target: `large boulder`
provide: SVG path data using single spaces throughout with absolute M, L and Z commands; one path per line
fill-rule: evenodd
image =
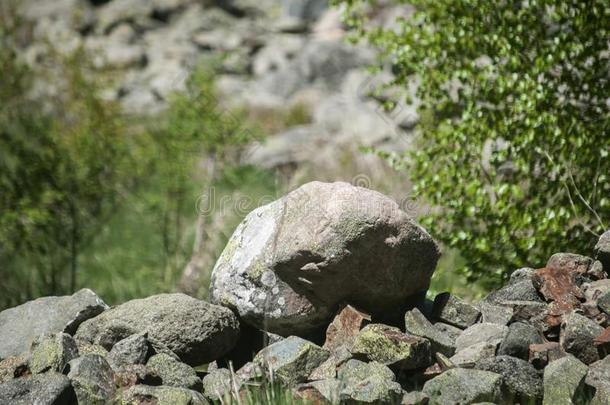
M 341 302 L 349 302 L 377 316 L 395 313 L 400 317 L 410 301 L 426 292 L 439 256 L 439 247 L 433 239 L 389 198 L 377 192 L 341 182 L 332 183 L 310 182 L 281 198 L 250 213 L 235 231 L 213 270 L 210 290 L 212 301 L 234 309 L 247 322 L 259 328 L 283 335 L 295 334 L 303 335 L 327 324 Z
M 54 334 L 62 332 L 73 334 L 82 322 L 99 314 L 109 307 L 94 293 L 87 289 L 83 289 L 70 296 L 56 296 L 40 298 L 0 312 L 0 360 L 11 356 L 15 356 L 30 349 L 31 344 L 42 334 Z
M 126 302 L 105 312 L 100 315 L 81 324 L 76 334 L 78 339 L 101 345 L 110 350 L 114 344 L 133 334 L 144 332 L 148 334 L 148 339 L 154 344 L 161 344 L 173 351 L 183 362 L 192 365 L 199 365 L 219 358 L 233 348 L 239 335 L 239 323 L 236 317 L 230 310 L 181 294 L 162 294 Z
M 24 405 L 28 404 L 45 405 L 70 405 L 76 403 L 76 398 L 69 379 L 60 373 L 50 372 L 48 373 L 35 375 L 30 378 L 19 378 L 0 385 L 0 404 L 9 404 Z

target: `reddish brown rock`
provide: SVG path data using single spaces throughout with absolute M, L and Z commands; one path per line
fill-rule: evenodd
M 337 315 L 327 329 L 325 342 L 322 348 L 333 351 L 343 346 L 349 350 L 353 344 L 360 330 L 371 321 L 370 315 L 358 310 L 350 305 L 346 305 Z
M 547 364 L 566 355 L 562 350 L 558 342 L 546 342 L 548 343 L 535 344 L 529 345 L 529 362 L 537 368 L 540 369 L 544 368 Z

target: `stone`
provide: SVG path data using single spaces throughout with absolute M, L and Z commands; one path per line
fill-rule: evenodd
M 402 395 L 402 390 L 400 386 L 396 381 L 394 373 L 386 366 L 378 362 L 374 361 L 367 363 L 358 360 L 350 359 L 338 369 L 338 378 L 342 385 L 340 396 L 342 403 L 395 403 L 399 402 Z
M 334 352 L 333 351 L 327 360 L 326 360 L 319 366 L 310 374 L 309 379 L 311 381 L 335 378 L 337 373 L 337 368 L 346 361 L 352 357 L 351 352 L 346 348 L 340 348 Z
M 179 293 L 177 294 L 161 294 L 142 299 L 133 300 L 117 306 L 81 324 L 76 334 L 78 339 L 98 344 L 108 349 L 121 340 L 136 333 L 147 333 L 152 344 L 158 343 L 165 346 L 175 353 L 182 361 L 190 365 L 198 365 L 215 360 L 230 350 L 238 339 L 239 331 L 239 323 L 236 317 L 230 310 Z
M 482 301 L 477 303 L 477 307 L 481 313 L 480 321 L 484 323 L 493 323 L 501 325 L 508 325 L 513 317 L 513 309 L 509 306 L 501 305 L 497 305 L 487 301 Z
M 481 360 L 487 358 L 495 356 L 496 352 L 497 342 L 492 343 L 488 342 L 482 342 L 470 346 L 464 349 L 459 351 L 453 356 L 449 360 L 457 366 L 464 367 L 470 367 Z
M 91 290 L 83 289 L 70 296 L 43 297 L 0 312 L 0 359 L 18 355 L 29 350 L 33 341 L 41 335 L 52 334 L 64 332 L 72 335 L 80 323 L 99 314 L 109 307 L 96 295 Z
M 79 404 L 103 405 L 109 403 L 114 396 L 115 390 L 114 373 L 110 365 L 103 356 L 93 354 L 87 354 L 71 361 L 69 364 L 69 371 L 67 375 L 74 389 Z
M 567 354 L 562 351 L 560 346 L 558 342 L 548 342 L 544 343 L 538 344 L 533 344 L 529 346 L 529 361 L 532 365 L 538 369 L 543 369 L 549 363 L 565 356 Z
M 460 328 L 464 329 L 476 323 L 480 316 L 480 311 L 475 306 L 465 302 L 449 293 L 443 293 L 435 296 L 434 307 L 434 317 L 441 321 Z
M 538 372 L 531 364 L 524 360 L 506 355 L 500 355 L 495 357 L 484 359 L 476 364 L 476 368 L 480 370 L 490 371 L 502 375 L 504 384 L 510 396 L 510 402 L 515 403 L 536 403 L 542 398 L 543 390 L 543 382 Z
M 0 404 L 23 405 L 33 404 L 40 405 L 72 405 L 77 402 L 69 378 L 57 372 L 47 372 L 49 373 L 35 375 L 30 378 L 18 378 L 2 384 L 0 384 Z
M 80 356 L 87 354 L 97 354 L 103 357 L 108 357 L 109 351 L 100 345 L 94 344 L 80 340 L 76 340 L 78 351 Z
M 551 362 L 544 370 L 543 383 L 544 388 L 543 401 L 543 405 L 570 405 L 577 402 L 576 401 L 584 397 L 584 381 L 588 370 L 587 366 L 572 356 L 567 356 Z
M 30 373 L 28 361 L 28 357 L 25 355 L 18 356 L 12 356 L 0 361 L 0 384 L 9 381 L 13 379 L 18 378 L 29 375 Z
M 594 339 L 603 332 L 603 328 L 591 320 L 577 313 L 573 312 L 565 316 L 561 326 L 560 345 L 564 351 L 573 355 L 578 359 L 587 365 L 599 360 L 599 354 L 597 348 L 593 343 Z
M 278 200 L 252 211 L 236 229 L 213 270 L 210 291 L 212 301 L 226 306 L 236 311 L 244 321 L 258 328 L 282 335 L 305 335 L 327 325 L 337 306 L 345 301 L 380 318 L 403 313 L 410 301 L 420 299 L 429 286 L 430 278 L 439 256 L 439 248 L 435 241 L 388 197 L 374 191 L 340 182 L 332 183 L 312 182 L 304 185 Z
M 230 370 L 224 368 L 220 368 L 209 373 L 202 379 L 202 385 L 204 396 L 210 400 L 215 401 L 222 401 L 228 397 L 232 392 L 237 391 L 241 384 L 240 381 L 234 381 Z M 236 389 L 232 388 L 235 384 Z
M 208 403 L 201 393 L 185 388 L 162 386 L 135 385 L 117 395 L 117 403 L 128 405 L 161 404 L 184 405 L 208 405 Z
M 137 384 L 141 384 L 155 386 L 162 385 L 162 380 L 156 373 L 144 365 L 140 364 L 134 364 L 132 365 L 124 365 L 114 371 L 115 375 L 115 384 L 121 388 L 128 388 Z
M 473 345 L 485 342 L 498 345 L 506 336 L 509 330 L 507 326 L 491 323 L 479 323 L 471 326 L 464 330 L 464 331 L 456 340 L 456 348 L 458 352 Z
M 249 362 L 245 364 L 239 369 L 235 372 L 236 376 L 242 381 L 246 383 L 261 380 L 265 374 L 263 369 L 258 365 L 253 362 Z
M 334 378 L 329 378 L 298 385 L 292 390 L 295 397 L 302 400 L 306 403 L 323 404 L 335 404 L 339 403 L 339 397 L 342 384 L 340 381 Z
M 455 345 L 455 341 L 463 331 L 463 330 L 457 327 L 441 322 L 436 322 L 435 324 L 434 322 L 434 327 L 449 338 L 450 338 L 453 343 L 454 347 Z
M 604 270 L 606 274 L 610 274 L 610 231 L 606 231 L 599 239 L 595 247 L 595 258 L 601 262 Z
M 515 322 L 508 326 L 508 332 L 500 344 L 498 350 L 498 355 L 506 355 L 526 360 L 529 358 L 529 351 L 530 345 L 543 343 L 542 337 L 539 331 L 532 325 L 522 322 Z
M 428 381 L 424 385 L 423 392 L 430 397 L 430 402 L 434 404 L 466 404 L 478 402 L 500 402 L 502 395 L 502 376 L 494 372 L 470 369 L 457 368 L 451 369 Z
M 597 297 L 597 307 L 607 315 L 610 315 L 610 291 L 609 291 Z
M 429 396 L 422 392 L 416 391 L 410 391 L 412 392 L 405 393 L 402 400 L 400 404 L 403 405 L 427 405 L 429 402 Z
M 163 385 L 168 386 L 188 388 L 193 390 L 200 391 L 202 386 L 201 380 L 197 375 L 196 371 L 188 365 L 179 361 L 165 353 L 160 353 L 151 357 L 146 364 L 148 368 L 160 377 Z
M 259 365 L 267 372 L 274 376 L 278 380 L 286 385 L 293 386 L 299 383 L 306 382 L 307 378 L 311 373 L 315 369 L 321 364 L 330 356 L 329 352 L 308 341 L 296 336 L 290 336 L 290 337 L 269 346 L 260 351 L 254 358 L 254 362 Z
M 591 364 L 588 370 L 585 380 L 586 384 L 594 388 L 598 391 L 602 391 L 606 393 L 610 393 L 610 356 L 608 356 L 603 359 L 595 362 Z
M 593 262 L 593 260 L 589 257 L 577 254 L 567 253 L 556 253 L 549 258 L 546 265 L 547 268 L 562 269 L 570 273 L 581 274 L 581 275 L 586 274 Z
M 431 351 L 433 353 L 439 352 L 447 356 L 452 356 L 455 352 L 455 340 L 446 334 L 442 332 L 434 325 L 416 308 L 405 313 L 405 329 L 408 334 L 422 337 L 430 341 Z
M 583 293 L 578 286 L 576 280 L 579 275 L 576 271 L 571 271 L 572 267 L 568 266 L 560 266 L 556 263 L 561 261 L 557 259 L 553 261 L 549 260 L 555 267 L 547 267 L 537 270 L 533 276 L 533 283 L 537 290 L 544 296 L 547 301 L 551 302 L 547 311 L 545 321 L 551 328 L 560 325 L 563 315 L 568 313 L 575 309 L 580 307 L 580 300 L 584 298 Z
M 603 330 L 601 334 L 595 337 L 593 341 L 594 346 L 597 348 L 600 358 L 604 358 L 610 354 L 610 327 L 608 327 Z
M 512 273 L 511 273 L 509 281 L 510 284 L 515 283 L 526 280 L 531 280 L 533 275 L 535 271 L 535 269 L 526 267 L 525 268 L 521 268 L 516 270 Z
M 149 351 L 149 345 L 146 333 L 139 333 L 130 336 L 120 341 L 113 346 L 108 355 L 108 360 L 113 367 L 116 368 L 127 365 L 145 364 L 146 362 Z
M 489 294 L 485 301 L 496 303 L 502 303 L 508 301 L 526 301 L 543 302 L 533 284 L 531 279 L 526 279 L 524 280 L 510 283 L 500 289 Z
M 41 336 L 38 341 L 33 342 L 31 356 L 29 363 L 31 372 L 35 374 L 42 373 L 49 371 L 63 372 L 64 368 L 70 361 L 78 356 L 78 350 L 74 339 L 69 335 L 65 333 L 60 333 L 53 335 Z
M 391 365 L 403 370 L 411 370 L 425 367 L 431 364 L 430 342 L 423 338 L 409 335 L 403 333 L 397 328 L 381 324 L 370 324 L 361 330 L 356 339 L 352 348 L 352 354 L 357 357 L 363 357 L 371 361 L 377 361 L 386 365 Z
M 326 333 L 326 339 L 323 348 L 332 351 L 342 346 L 350 350 L 360 330 L 371 321 L 370 315 L 360 311 L 349 305 L 346 305 L 335 317 L 333 321 L 328 327 Z

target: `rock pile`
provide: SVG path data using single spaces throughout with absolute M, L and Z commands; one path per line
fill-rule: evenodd
M 429 235 L 382 195 L 345 184 L 312 183 L 250 214 L 236 231 L 216 267 L 212 284 L 213 305 L 182 294 L 166 294 L 130 301 L 110 309 L 88 289 L 67 297 L 46 297 L 0 313 L 0 404 L 152 404 L 204 404 L 238 396 L 270 381 L 286 386 L 296 398 L 315 403 L 381 404 L 471 404 L 476 403 L 609 404 L 610 394 L 610 284 L 608 263 L 610 232 L 603 235 L 592 258 L 566 252 L 553 255 L 543 269 L 517 269 L 506 286 L 473 304 L 445 292 L 430 300 L 423 297 L 438 256 L 438 248 Z M 299 278 L 308 279 L 310 288 L 300 288 Z M 399 309 L 400 319 L 384 314 Z M 319 327 L 326 330 L 321 336 L 315 332 Z M 385 303 L 381 291 L 388 291 Z

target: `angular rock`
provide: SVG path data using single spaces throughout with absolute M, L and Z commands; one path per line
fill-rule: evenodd
M 543 382 L 544 387 L 543 402 L 544 405 L 560 405 L 564 404 L 568 405 L 576 403 L 584 397 L 584 381 L 588 371 L 587 366 L 572 356 L 566 356 L 548 364 L 544 371 Z
M 449 293 L 443 293 L 435 296 L 434 307 L 434 317 L 441 321 L 460 328 L 464 329 L 476 323 L 480 316 L 480 311 L 474 306 L 465 302 Z
M 506 336 L 509 330 L 507 326 L 491 323 L 479 323 L 471 326 L 464 330 L 464 331 L 456 340 L 456 348 L 458 352 L 473 345 L 485 342 L 498 345 Z
M 430 397 L 431 404 L 466 404 L 480 402 L 500 402 L 502 395 L 502 376 L 493 372 L 469 369 L 456 368 L 447 371 L 440 375 L 426 382 L 423 388 L 423 392 Z
M 498 355 L 506 355 L 519 358 L 527 361 L 529 357 L 529 351 L 530 345 L 539 344 L 543 343 L 542 337 L 539 331 L 531 325 L 523 322 L 514 322 L 508 328 L 508 332 L 500 344 L 498 350 Z
M 476 364 L 476 368 L 480 370 L 490 371 L 502 375 L 504 384 L 513 403 L 535 403 L 542 398 L 543 390 L 543 384 L 542 379 L 535 368 L 531 364 L 524 360 L 509 356 L 502 355 L 495 357 L 482 360 Z
M 290 337 L 269 346 L 260 351 L 254 358 L 254 362 L 259 365 L 267 372 L 286 385 L 292 386 L 306 381 L 311 372 L 326 360 L 330 356 L 329 352 L 310 342 L 295 336 Z
M 304 401 L 307 403 L 322 404 L 335 404 L 339 403 L 340 389 L 341 391 L 342 384 L 338 379 L 330 378 L 298 385 L 292 390 L 295 397 Z
M 100 315 L 81 324 L 76 334 L 78 339 L 98 344 L 108 349 L 121 340 L 136 333 L 147 333 L 152 344 L 158 343 L 170 349 L 184 362 L 190 365 L 199 365 L 219 358 L 233 347 L 239 336 L 239 323 L 236 317 L 230 310 L 181 294 L 161 294 L 142 299 L 132 300 L 106 311 Z
M 77 402 L 69 378 L 56 372 L 47 372 L 49 373 L 35 375 L 30 378 L 18 378 L 2 384 L 0 384 L 0 404 L 6 404 L 25 405 L 29 404 L 44 405 L 72 405 Z
M 538 316 L 542 313 L 547 309 L 547 304 L 542 302 L 526 301 L 508 301 L 503 303 L 503 304 L 511 307 L 513 311 L 513 315 L 510 322 L 527 321 Z
M 436 322 L 435 324 L 434 322 L 434 327 L 444 334 L 449 338 L 450 338 L 453 343 L 453 345 L 455 345 L 455 341 L 459 335 L 463 332 L 463 330 L 457 327 L 441 322 Z
M 133 365 L 126 365 L 122 366 L 116 370 L 114 370 L 115 376 L 115 384 L 119 387 L 124 388 L 128 388 L 137 384 L 156 386 L 162 385 L 162 380 L 157 374 L 144 365 L 140 364 L 135 364 Z
M 12 356 L 0 361 L 0 384 L 18 378 L 31 374 L 30 373 L 28 361 L 28 357 L 24 355 L 19 356 Z
M 607 405 L 610 400 L 610 355 L 602 360 L 597 361 L 590 366 L 585 381 L 587 385 L 594 388 L 595 393 L 591 401 L 591 405 Z
M 560 346 L 558 342 L 547 342 L 545 343 L 537 344 L 533 344 L 529 346 L 529 361 L 532 365 L 538 369 L 543 369 L 547 364 L 563 357 L 567 354 L 562 351 Z
M 161 353 L 151 357 L 146 364 L 148 368 L 161 378 L 163 385 L 167 386 L 180 387 L 200 391 L 202 387 L 202 383 L 195 370 L 186 364 L 179 361 L 167 354 Z
M 211 372 L 204 377 L 202 381 L 202 388 L 205 397 L 213 401 L 223 401 L 233 392 L 238 390 L 241 384 L 240 381 L 234 381 L 230 370 L 224 368 L 220 368 Z M 234 389 L 234 384 L 237 389 Z
M 450 361 L 457 366 L 466 367 L 472 367 L 476 363 L 483 359 L 495 356 L 497 346 L 497 342 L 492 343 L 488 342 L 483 342 L 469 346 L 462 350 L 458 351 L 455 355 L 450 358 Z
M 439 352 L 447 356 L 452 356 L 455 352 L 455 341 L 449 336 L 445 334 L 427 320 L 425 316 L 416 308 L 405 313 L 405 328 L 407 333 L 413 335 L 422 337 L 430 341 L 432 354 L 433 353 Z
M 496 303 L 502 303 L 508 301 L 526 301 L 543 302 L 533 284 L 531 279 L 526 279 L 524 280 L 510 283 L 500 289 L 489 294 L 485 301 Z
M 349 305 L 346 305 L 335 317 L 333 321 L 328 327 L 326 333 L 326 339 L 323 348 L 332 351 L 342 346 L 350 350 L 357 335 L 362 328 L 371 321 L 370 315 L 360 311 Z
M 42 335 L 63 332 L 73 334 L 82 322 L 99 314 L 109 307 L 96 295 L 91 290 L 83 289 L 70 296 L 44 297 L 26 303 L 0 312 L 0 359 L 18 355 L 28 350 L 35 339 Z
M 114 396 L 115 392 L 115 388 L 114 373 L 110 365 L 102 356 L 94 354 L 88 354 L 71 361 L 69 365 L 68 377 L 76 394 L 79 404 L 103 405 L 109 403 Z
M 122 366 L 140 364 L 145 364 L 146 362 L 149 351 L 149 345 L 146 333 L 138 333 L 130 336 L 120 341 L 114 345 L 107 356 L 110 363 L 114 368 L 118 368 Z
M 117 397 L 117 402 L 121 404 L 130 405 L 158 404 L 187 405 L 209 405 L 201 393 L 191 390 L 183 388 L 162 386 L 136 385 L 120 393 Z
M 610 354 L 610 327 L 608 327 L 603 330 L 601 334 L 595 337 L 593 341 L 594 346 L 597 348 L 600 358 L 604 358 Z
M 571 354 L 584 363 L 589 364 L 599 360 L 599 354 L 597 348 L 593 343 L 595 338 L 603 332 L 603 328 L 591 320 L 577 313 L 573 312 L 565 316 L 561 328 L 560 345 L 564 351 Z
M 235 372 L 236 376 L 242 381 L 246 383 L 256 381 L 262 379 L 264 376 L 264 370 L 258 365 L 253 362 L 248 362 Z
M 597 297 L 597 307 L 607 315 L 610 315 L 610 291 L 609 291 Z
M 561 322 L 563 315 L 568 313 L 575 309 L 580 307 L 580 300 L 584 298 L 583 293 L 577 284 L 577 277 L 581 274 L 574 270 L 579 268 L 568 265 L 562 266 L 556 263 L 561 261 L 558 259 L 549 261 L 553 266 L 543 268 L 536 271 L 533 277 L 533 283 L 537 290 L 544 296 L 547 301 L 551 302 L 544 320 L 551 327 L 558 326 Z
M 311 381 L 329 379 L 335 378 L 337 373 L 337 368 L 346 361 L 350 359 L 352 355 L 350 351 L 345 348 L 340 348 L 336 351 L 331 353 L 330 357 L 326 360 L 319 366 L 310 374 L 309 379 Z
M 103 357 L 107 358 L 109 351 L 100 345 L 94 344 L 80 340 L 77 340 L 76 342 L 79 354 L 79 355 L 92 354 L 97 354 Z
M 602 234 L 595 247 L 595 258 L 601 262 L 604 270 L 606 274 L 610 274 L 610 230 Z
M 493 303 L 486 301 L 481 302 L 477 303 L 477 308 L 481 311 L 481 316 L 480 321 L 484 323 L 493 323 L 501 325 L 508 325 L 513 317 L 513 310 L 510 306 L 493 304 Z
M 431 364 L 430 342 L 423 338 L 404 334 L 397 328 L 381 324 L 369 324 L 360 331 L 352 347 L 352 355 L 363 357 L 371 361 L 377 361 L 386 365 L 392 365 L 400 369 L 409 370 L 425 367 Z
M 31 372 L 35 374 L 42 373 L 49 371 L 63 372 L 66 365 L 72 360 L 78 356 L 78 350 L 74 339 L 69 335 L 65 333 L 59 333 L 54 335 L 41 336 L 38 340 L 33 343 L 32 347 L 32 351 L 29 363 Z
M 509 281 L 510 284 L 515 283 L 526 280 L 531 280 L 533 275 L 535 271 L 535 269 L 526 267 L 525 268 L 521 268 L 516 270 L 512 273 L 511 273 Z
M 400 386 L 396 381 L 394 373 L 386 366 L 378 362 L 374 361 L 367 363 L 358 360 L 352 359 L 341 366 L 338 371 L 338 378 L 341 382 L 342 389 L 340 395 L 342 403 L 397 403 L 402 396 L 402 390 Z
M 283 335 L 295 334 L 302 335 L 327 325 L 333 310 L 341 302 L 346 301 L 376 316 L 390 316 L 399 311 L 401 316 L 409 302 L 420 298 L 427 289 L 439 255 L 439 249 L 435 241 L 388 197 L 374 191 L 339 182 L 332 183 L 310 182 L 276 201 L 252 211 L 237 228 L 213 270 L 210 292 L 213 301 L 232 308 L 247 322 L 258 328 Z
M 593 262 L 593 261 L 590 257 L 569 253 L 556 253 L 550 257 L 546 265 L 547 268 L 557 269 L 561 269 L 573 274 L 586 274 Z

